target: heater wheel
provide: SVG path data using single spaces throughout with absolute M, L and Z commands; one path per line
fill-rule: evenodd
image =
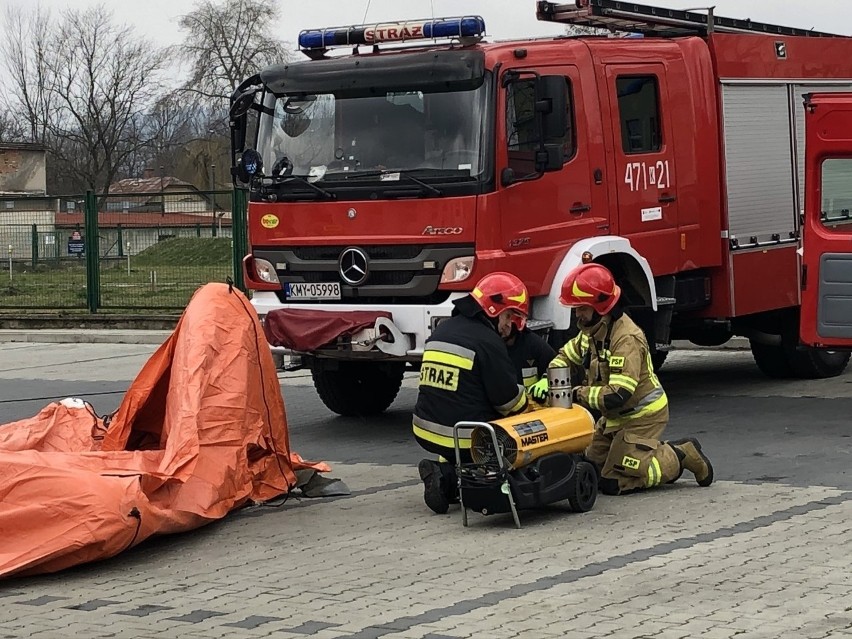
M 577 463 L 574 475 L 571 481 L 570 489 L 568 500 L 571 507 L 575 512 L 588 512 L 593 508 L 596 501 L 598 489 L 597 475 L 593 465 L 585 461 L 581 461 Z

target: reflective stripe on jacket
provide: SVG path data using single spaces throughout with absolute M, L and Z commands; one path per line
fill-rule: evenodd
M 658 418 L 660 413 L 668 407 L 667 396 L 654 371 L 646 336 L 628 315 L 621 315 L 617 318 L 605 317 L 593 337 L 582 332 L 563 347 L 551 365 L 587 365 L 585 383 L 576 390 L 577 401 L 590 409 L 600 412 L 606 419 L 606 429 L 617 429 L 647 418 Z
M 549 366 L 556 367 L 583 366 L 585 356 L 589 349 L 589 336 L 581 331 L 573 338 L 566 343 L 558 352 L 556 356 Z
M 425 346 L 420 372 L 418 399 L 414 409 L 413 432 L 420 439 L 445 449 L 449 454 L 453 448 L 453 426 L 460 421 L 473 421 L 488 422 L 503 416 L 523 411 L 527 408 L 527 397 L 523 387 L 517 383 L 517 373 L 503 341 L 479 312 L 469 307 L 462 307 L 463 311 L 438 325 Z M 461 431 L 460 448 L 470 448 L 469 431 Z

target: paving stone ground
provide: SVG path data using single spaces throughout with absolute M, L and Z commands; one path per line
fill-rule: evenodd
M 155 540 L 114 559 L 53 575 L 7 580 L 0 591 L 0 637 L 320 637 L 411 639 L 458 637 L 784 637 L 823 637 L 852 635 L 852 583 L 848 550 L 852 541 L 852 492 L 824 487 L 796 488 L 778 485 L 719 482 L 705 490 L 686 480 L 652 493 L 620 497 L 601 496 L 594 510 L 579 515 L 557 505 L 540 512 L 521 512 L 523 529 L 515 530 L 510 516 L 470 514 L 470 527 L 463 528 L 458 507 L 441 517 L 423 508 L 420 485 L 409 466 L 337 465 L 334 472 L 354 490 L 349 498 L 290 501 L 279 507 L 253 506 L 197 532 Z
M 478 639 L 543 638 L 816 638 L 852 636 L 852 526 L 852 490 L 830 485 L 794 485 L 771 481 L 720 481 L 705 489 L 686 478 L 656 491 L 624 497 L 600 497 L 593 511 L 579 515 L 560 505 L 521 514 L 522 529 L 516 530 L 510 516 L 470 514 L 470 526 L 464 529 L 457 506 L 444 516 L 433 515 L 423 504 L 421 485 L 413 465 L 331 461 L 334 473 L 352 488 L 352 496 L 315 500 L 290 500 L 279 506 L 252 506 L 195 532 L 152 540 L 118 557 L 55 574 L 0 581 L 0 638 L 253 638 Z M 38 345 L 10 345 L 0 352 L 0 380 L 102 380 L 106 356 L 116 379 L 128 379 L 121 366 L 137 369 L 155 347 L 142 345 L 116 345 L 112 355 L 86 356 L 81 349 L 50 351 Z M 820 385 L 805 381 L 792 386 L 762 385 L 743 365 L 693 374 L 690 383 L 705 375 L 709 394 L 838 400 L 849 396 L 850 374 Z M 673 370 L 689 375 L 690 358 L 713 359 L 713 354 L 673 354 Z M 285 386 L 308 384 L 306 377 L 281 376 Z M 0 531 L 0 554 L 3 536 L 27 531 Z M 298 406 L 292 409 L 293 420 L 301 419 Z M 671 387 L 684 382 L 672 375 Z

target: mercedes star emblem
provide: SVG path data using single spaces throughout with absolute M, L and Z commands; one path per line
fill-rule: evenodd
M 368 262 L 368 258 L 365 252 L 359 248 L 351 247 L 345 249 L 341 254 L 339 260 L 339 272 L 344 282 L 352 286 L 357 286 L 363 283 L 367 278 L 369 271 Z

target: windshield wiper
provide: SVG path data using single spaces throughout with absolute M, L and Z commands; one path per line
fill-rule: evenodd
M 438 196 L 442 196 L 443 192 L 438 188 L 419 179 L 410 174 L 411 171 L 416 171 L 421 169 L 414 168 L 412 169 L 390 170 L 384 170 L 357 172 L 353 172 L 349 174 L 349 178 L 373 177 L 387 175 L 399 175 L 404 177 L 415 184 Z
M 398 173 L 403 176 L 407 179 L 416 184 L 426 189 L 435 195 L 440 196 L 444 195 L 442 191 L 436 187 L 425 182 L 411 175 L 405 171 L 394 171 L 393 173 Z
M 337 199 L 337 195 L 312 183 L 304 177 L 300 175 L 290 174 L 292 175 L 273 177 L 273 186 L 282 186 L 289 182 L 294 180 L 309 187 L 327 199 Z

